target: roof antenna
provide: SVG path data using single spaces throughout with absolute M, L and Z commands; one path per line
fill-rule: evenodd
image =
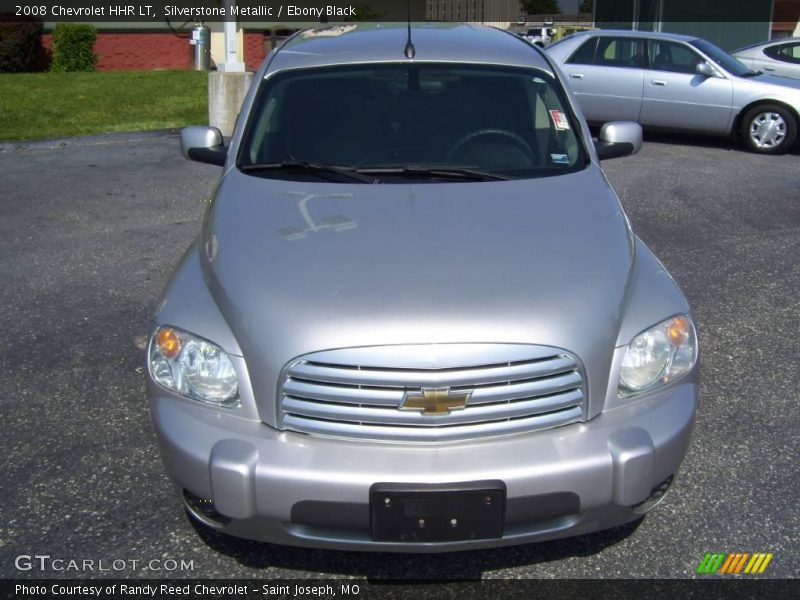
M 405 47 L 404 52 L 405 56 L 409 59 L 414 59 L 416 51 L 411 39 L 411 19 L 410 0 L 407 0 L 407 24 L 408 28 L 407 33 L 407 43 Z

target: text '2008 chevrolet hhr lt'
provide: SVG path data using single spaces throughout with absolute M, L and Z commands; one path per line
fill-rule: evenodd
M 148 396 L 163 460 L 192 517 L 230 535 L 284 544 L 357 550 L 432 552 L 510 545 L 582 534 L 634 521 L 664 498 L 687 450 L 696 407 L 698 345 L 689 305 L 669 274 L 633 231 L 598 161 L 637 152 L 642 130 L 635 123 L 607 123 L 594 142 L 557 68 L 538 49 L 513 35 L 496 29 L 466 25 L 353 24 L 299 32 L 270 55 L 256 75 L 228 146 L 215 128 L 194 126 L 181 132 L 186 157 L 224 167 L 198 237 L 175 271 L 155 314 L 148 349 Z

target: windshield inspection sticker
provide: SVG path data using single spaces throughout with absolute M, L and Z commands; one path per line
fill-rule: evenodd
M 569 130 L 570 126 L 568 121 L 565 115 L 562 111 L 558 110 L 550 110 L 549 112 L 555 126 L 556 130 Z
M 552 162 L 555 164 L 569 164 L 569 158 L 567 154 L 550 154 Z

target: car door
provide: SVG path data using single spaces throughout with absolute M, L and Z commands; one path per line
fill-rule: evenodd
M 576 97 L 587 120 L 591 122 L 604 122 L 614 120 L 638 120 L 642 104 L 644 53 L 644 45 L 642 40 L 630 37 L 595 36 L 590 38 L 571 56 L 563 66 L 568 82 Z
M 643 100 L 640 122 L 646 126 L 702 131 L 719 134 L 729 131 L 732 115 L 732 105 L 733 93 L 731 80 L 720 73 L 719 77 L 702 75 L 696 72 L 697 65 L 708 61 L 688 45 L 681 42 L 658 40 L 647 40 L 649 69 L 645 70 Z
M 766 47 L 763 52 L 768 58 L 763 61 L 759 61 L 758 69 L 770 74 L 785 76 L 796 78 L 800 78 L 800 42 L 792 42 Z

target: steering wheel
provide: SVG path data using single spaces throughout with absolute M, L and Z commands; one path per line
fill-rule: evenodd
M 529 144 L 520 136 L 508 130 L 491 128 L 486 128 L 474 131 L 464 136 L 457 141 L 448 153 L 447 158 L 448 162 L 452 162 L 463 149 L 467 145 L 482 137 L 495 137 L 502 138 L 513 143 L 513 145 L 525 153 L 526 157 L 533 163 L 534 161 L 533 152 Z

